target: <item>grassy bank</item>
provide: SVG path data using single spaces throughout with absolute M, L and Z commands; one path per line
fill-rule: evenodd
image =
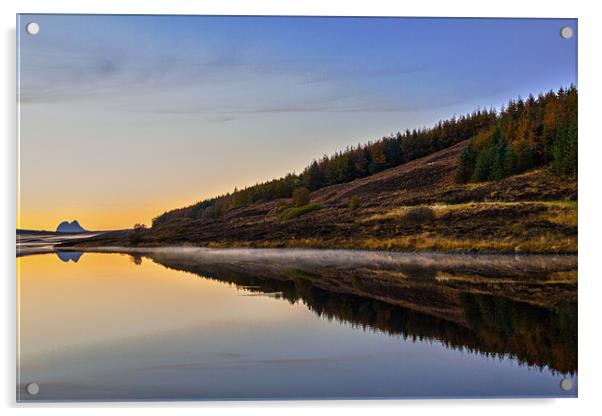
M 422 251 L 431 251 L 457 253 L 510 253 L 533 254 L 577 254 L 577 238 L 565 238 L 561 240 L 554 238 L 542 238 L 521 240 L 517 239 L 491 240 L 463 239 L 456 239 L 434 236 L 426 234 L 421 234 L 415 236 L 381 239 L 369 238 L 354 240 L 342 240 L 338 239 L 328 240 L 315 238 L 283 240 L 245 241 L 221 242 L 207 242 L 204 246 L 216 248 L 226 248 L 230 247 L 243 248 L 309 248 L 332 249 L 355 249 L 417 252 Z
M 112 245 L 127 246 L 141 246 L 186 245 L 216 247 L 362 249 L 396 251 L 423 251 L 493 253 L 576 254 L 578 249 L 577 218 L 577 203 L 573 201 L 537 201 L 503 202 L 485 201 L 455 204 L 426 204 L 415 206 L 360 207 L 353 209 L 343 206 L 321 206 L 314 204 L 275 210 L 257 214 L 210 221 L 194 220 L 179 220 L 151 229 L 105 235 L 79 242 L 73 242 L 74 245 L 102 246 Z

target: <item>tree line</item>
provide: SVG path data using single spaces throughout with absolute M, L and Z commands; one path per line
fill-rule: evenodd
M 483 130 L 473 137 L 468 147 L 461 153 L 456 179 L 460 183 L 496 180 L 534 168 L 547 166 L 557 175 L 577 176 L 577 139 L 578 93 L 576 87 L 572 86 L 568 88 L 561 88 L 556 92 L 550 91 L 535 98 L 532 94 L 526 99 L 511 100 L 500 112 L 495 123 L 488 129 Z
M 365 144 L 359 144 L 312 162 L 300 174 L 290 173 L 283 177 L 260 183 L 216 197 L 204 200 L 190 206 L 166 212 L 153 219 L 153 226 L 178 218 L 209 219 L 220 217 L 226 211 L 259 202 L 292 197 L 294 190 L 301 187 L 314 191 L 324 187 L 368 176 L 444 149 L 470 138 L 470 144 L 461 155 L 457 178 L 461 182 L 496 179 L 537 166 L 552 163 L 554 171 L 559 174 L 576 174 L 576 139 L 577 89 L 572 87 L 532 98 L 513 100 L 499 112 L 493 109 L 475 111 L 469 114 L 438 122 L 436 126 L 399 132 Z

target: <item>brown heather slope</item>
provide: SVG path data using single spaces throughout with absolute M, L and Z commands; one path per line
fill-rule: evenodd
M 474 184 L 456 184 L 454 180 L 458 157 L 467 142 L 463 142 L 447 149 L 365 178 L 324 188 L 311 193 L 311 205 L 305 214 L 286 208 L 290 201 L 286 199 L 258 203 L 228 211 L 219 219 L 207 220 L 184 218 L 176 219 L 147 230 L 107 234 L 80 242 L 80 246 L 122 245 L 131 246 L 186 245 L 229 247 L 298 247 L 412 250 L 572 253 L 577 252 L 577 184 L 575 180 L 557 177 L 542 169 L 496 181 Z M 351 210 L 348 205 L 351 197 L 359 198 L 359 208 Z M 428 207 L 427 214 L 415 212 L 417 206 Z
M 553 176 L 541 171 L 518 175 L 498 181 L 475 184 L 456 184 L 454 180 L 460 152 L 468 145 L 467 140 L 449 148 L 374 175 L 348 183 L 330 186 L 312 193 L 312 200 L 318 203 L 335 203 L 355 195 L 367 197 L 364 206 L 389 206 L 431 204 L 437 203 L 454 204 L 476 201 L 501 200 L 505 201 L 558 200 L 577 200 L 577 187 L 575 182 Z

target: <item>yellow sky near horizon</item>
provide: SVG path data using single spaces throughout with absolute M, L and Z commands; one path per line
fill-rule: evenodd
M 150 220 L 161 213 L 154 207 L 142 207 L 130 206 L 123 209 L 108 208 L 104 209 L 99 209 L 91 208 L 87 210 L 78 210 L 77 213 L 67 214 L 63 212 L 46 212 L 42 210 L 35 210 L 28 212 L 26 216 L 21 215 L 18 211 L 17 218 L 17 229 L 40 230 L 45 230 L 54 231 L 61 222 L 77 220 L 84 229 L 89 230 L 108 230 L 130 228 L 135 224 L 140 223 L 150 226 Z M 174 208 L 179 205 L 169 205 L 166 202 L 165 207 L 170 207 Z

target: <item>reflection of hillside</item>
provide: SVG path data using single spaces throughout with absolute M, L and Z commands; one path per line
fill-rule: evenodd
M 509 355 L 528 365 L 540 367 L 547 366 L 560 373 L 573 373 L 577 371 L 577 314 L 576 303 L 571 302 L 549 307 L 534 305 L 488 294 L 475 294 L 436 282 L 434 271 L 411 269 L 410 277 L 393 279 L 389 276 L 381 281 L 377 277 L 382 270 L 316 268 L 311 271 L 267 263 L 209 263 L 174 257 L 148 254 L 154 261 L 166 267 L 193 273 L 202 277 L 234 284 L 243 290 L 255 293 L 265 293 L 292 302 L 302 301 L 307 307 L 318 315 L 370 330 L 376 330 L 410 339 L 438 340 L 450 348 L 464 349 L 488 355 Z

